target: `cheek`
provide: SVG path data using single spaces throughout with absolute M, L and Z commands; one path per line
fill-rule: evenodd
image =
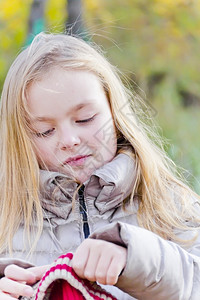
M 46 162 L 52 159 L 53 154 L 51 150 L 52 148 L 49 144 L 49 143 L 44 140 L 40 140 L 36 139 L 34 142 L 34 148 L 37 158 L 39 162 L 43 161 Z
M 110 121 L 108 122 L 103 124 L 99 130 L 97 131 L 95 136 L 97 140 L 106 145 L 111 144 L 117 143 L 116 142 L 117 138 L 116 137 L 116 130 L 112 121 Z
M 112 157 L 115 155 L 117 148 L 117 136 L 115 127 L 112 121 L 108 121 L 110 122 L 105 123 L 95 131 L 94 131 L 93 135 L 93 139 L 95 146 L 97 150 L 101 151 L 104 156 Z

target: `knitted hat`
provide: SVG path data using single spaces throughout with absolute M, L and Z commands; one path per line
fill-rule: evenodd
M 118 300 L 110 294 L 104 290 L 96 283 L 80 278 L 74 271 L 71 266 L 71 262 L 73 257 L 73 253 L 67 253 L 67 254 L 60 256 L 51 266 L 46 272 L 40 282 L 34 299 L 37 300 L 86 300 L 84 299 L 93 300 Z

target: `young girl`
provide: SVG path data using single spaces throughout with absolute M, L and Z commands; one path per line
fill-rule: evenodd
M 199 198 L 177 177 L 173 164 L 165 154 L 155 137 L 139 116 L 141 109 L 136 98 L 123 86 L 115 69 L 95 48 L 77 38 L 65 35 L 39 34 L 28 48 L 21 52 L 9 70 L 4 86 L 1 100 L 0 139 L 1 143 L 0 182 L 0 269 L 1 273 L 0 286 L 0 300 L 9 300 L 24 296 L 30 297 L 33 292 L 32 285 L 40 279 L 48 265 L 61 254 L 74 251 L 73 268 L 79 276 L 104 285 L 117 299 L 194 300 L 200 298 L 200 273 Z

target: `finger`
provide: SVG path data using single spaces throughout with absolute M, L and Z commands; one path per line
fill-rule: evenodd
M 14 298 L 17 299 L 21 296 L 19 295 L 13 294 L 9 294 L 9 296 Z
M 18 282 L 10 279 L 6 277 L 3 277 L 0 281 L 0 290 L 5 293 L 17 295 L 23 296 L 30 297 L 33 295 L 33 289 L 29 286 Z
M 97 281 L 102 284 L 107 284 L 107 273 L 111 263 L 112 259 L 111 257 L 106 254 L 108 253 L 102 253 L 102 254 L 99 258 L 98 263 L 96 267 L 95 274 L 95 281 Z
M 90 249 L 90 250 L 86 264 L 84 270 L 84 278 L 85 278 L 91 281 L 96 281 L 96 271 L 100 256 L 100 255 L 99 251 L 94 248 L 95 249 Z
M 3 300 L 16 300 L 17 298 L 10 295 L 4 293 L 0 291 L 0 299 Z
M 33 275 L 34 273 L 34 275 L 36 279 L 36 281 L 40 280 L 43 276 L 44 274 L 47 270 L 48 269 L 50 268 L 50 265 L 46 265 L 42 266 L 32 267 L 28 269 Z M 27 283 L 31 284 L 30 282 Z
M 113 257 L 110 264 L 108 269 L 107 272 L 106 283 L 104 284 L 112 285 L 116 284 L 118 280 L 118 278 L 121 272 L 124 268 L 126 263 L 126 255 L 120 255 L 119 257 L 117 256 Z
M 90 253 L 88 246 L 87 248 L 84 242 L 77 248 L 77 249 L 73 256 L 72 263 L 72 267 L 76 273 L 76 274 L 82 278 L 85 278 L 84 274 L 85 266 L 86 266 L 89 255 L 89 251 Z
M 28 270 L 30 269 L 25 269 L 20 267 L 16 265 L 10 265 L 6 267 L 4 272 L 5 276 L 6 277 L 13 280 L 17 281 L 21 281 L 26 283 L 30 283 L 31 284 L 36 282 L 36 277 L 33 273 Z

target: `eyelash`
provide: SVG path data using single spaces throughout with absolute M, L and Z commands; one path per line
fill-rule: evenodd
M 36 136 L 39 137 L 47 137 L 51 135 L 51 133 L 53 133 L 55 129 L 56 128 L 51 128 L 53 129 L 50 129 L 42 133 L 36 133 Z
M 53 129 L 50 129 L 44 132 L 40 133 L 36 133 L 36 136 L 39 137 L 48 137 L 54 132 L 55 128 L 51 128 Z M 87 119 L 81 120 L 76 121 L 76 123 L 88 123 L 94 120 L 95 116 L 95 115 Z
M 85 123 L 93 121 L 95 117 L 95 115 L 87 119 L 81 120 L 76 121 L 76 123 Z

